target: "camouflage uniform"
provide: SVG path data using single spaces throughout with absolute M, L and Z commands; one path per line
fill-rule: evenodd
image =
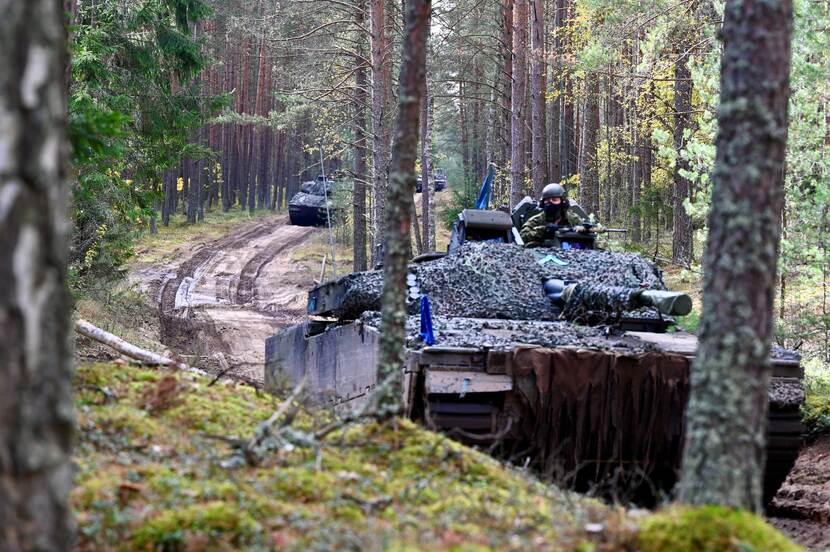
M 547 235 L 547 224 L 557 224 L 561 226 L 578 226 L 582 222 L 576 214 L 566 211 L 565 220 L 562 220 L 563 217 L 553 221 L 548 221 L 544 211 L 533 216 L 525 222 L 520 231 L 520 235 L 526 246 L 539 246 L 544 245 L 544 241 L 553 237 Z

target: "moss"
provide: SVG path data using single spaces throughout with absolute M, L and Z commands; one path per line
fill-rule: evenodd
M 298 448 L 271 453 L 260 466 L 252 467 L 226 463 L 233 451 L 227 444 L 208 435 L 251 437 L 258 423 L 270 415 L 279 402 L 245 386 L 209 385 L 207 379 L 187 373 L 174 373 L 180 384 L 175 406 L 152 414 L 140 406 L 169 372 L 103 364 L 81 364 L 76 375 L 80 443 L 75 450 L 78 477 L 72 500 L 77 513 L 81 549 L 223 549 L 360 549 L 435 550 L 574 549 L 586 542 L 593 546 L 584 531 L 585 520 L 607 522 L 625 516 L 597 502 L 563 492 L 503 466 L 492 458 L 404 420 L 391 424 L 357 424 L 329 435 L 318 450 Z M 330 415 L 316 411 L 299 413 L 294 425 L 311 430 L 328 423 Z M 107 399 L 91 386 L 109 390 L 116 398 Z
M 224 541 L 236 545 L 247 544 L 262 532 L 262 526 L 249 515 L 233 504 L 220 501 L 216 501 L 180 509 L 165 511 L 153 518 L 147 520 L 135 531 L 130 544 L 136 549 L 156 549 L 161 548 L 170 549 L 180 545 L 183 550 L 187 544 L 196 534 L 205 536 L 214 544 Z
M 638 548 L 643 552 L 671 550 L 678 552 L 691 551 L 747 551 L 784 552 L 801 550 L 757 516 L 746 511 L 729 509 L 717 506 L 705 506 L 696 508 L 677 507 L 652 515 L 642 523 L 637 539 Z

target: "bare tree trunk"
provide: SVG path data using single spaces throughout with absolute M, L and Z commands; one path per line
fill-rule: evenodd
M 68 206 L 66 114 L 66 34 L 61 0 L 29 0 L 25 2 L 5 2 L 0 25 L 0 225 L 0 413 L 0 550 L 71 550 L 76 539 L 67 497 L 74 483 L 71 457 L 74 427 L 72 392 L 72 350 L 70 338 L 70 299 L 66 289 Z
M 430 15 L 430 0 L 408 0 L 407 5 L 407 20 L 399 82 L 400 86 L 399 105 L 390 170 L 390 181 L 387 211 L 387 229 L 384 262 L 384 286 L 382 300 L 382 315 L 378 361 L 378 390 L 375 395 L 376 403 L 390 413 L 399 413 L 402 400 L 402 389 L 406 308 L 406 278 L 411 226 L 411 199 L 415 186 L 415 164 L 418 154 L 419 118 L 423 93 L 427 37 Z
M 387 174 L 389 159 L 389 136 L 386 121 L 390 115 L 387 111 L 390 103 L 389 99 L 391 86 L 389 69 L 385 67 L 387 60 L 388 40 L 386 34 L 385 0 L 371 0 L 371 12 L 370 16 L 371 36 L 372 110 L 371 108 L 373 138 L 372 142 L 373 164 L 373 227 L 372 264 L 377 263 L 377 244 L 383 243 L 386 203 Z
M 561 93 L 561 117 L 559 122 L 560 126 L 560 181 L 572 176 L 577 170 L 576 127 L 575 123 L 576 117 L 574 104 L 573 77 L 565 71 L 562 76 Z M 569 33 L 571 29 L 574 9 L 573 0 L 561 0 L 560 14 L 563 19 L 561 24 L 564 35 L 560 47 L 563 55 L 571 50 L 572 46 L 569 37 Z
M 545 130 L 546 100 L 546 85 L 545 81 L 546 71 L 544 39 L 544 0 L 531 0 L 530 12 L 531 34 L 531 81 L 530 90 L 531 98 L 532 152 L 531 171 L 535 197 L 539 197 L 543 188 L 547 182 L 547 159 Z
M 466 91 L 467 87 L 463 80 L 459 80 L 458 84 L 459 88 L 459 131 L 462 161 L 465 185 L 474 177 L 471 169 L 470 150 L 470 146 L 467 111 L 468 100 Z
M 425 250 L 430 251 L 435 251 L 435 230 L 433 222 L 433 190 L 429 184 L 432 173 L 432 158 L 431 154 L 432 142 L 433 118 L 432 114 L 433 106 L 433 95 L 426 81 L 424 98 L 422 103 L 421 126 L 421 157 L 422 199 L 423 239 Z
M 682 501 L 694 504 L 716 504 L 761 511 L 768 400 L 767 393 L 771 370 L 768 358 L 773 317 L 773 303 L 784 191 L 783 173 L 787 139 L 790 55 L 793 14 L 791 0 L 727 0 L 724 13 L 720 103 L 709 234 L 705 257 L 703 304 L 699 352 L 692 369 L 692 388 L 687 414 L 687 434 L 679 496 Z
M 525 176 L 525 130 L 526 122 L 525 99 L 527 84 L 527 72 L 528 0 L 515 0 L 513 20 L 513 66 L 511 140 L 511 184 L 510 205 L 512 209 L 524 196 L 525 192 L 524 180 Z
M 511 133 L 512 115 L 512 85 L 513 65 L 512 56 L 513 34 L 513 0 L 501 0 L 501 15 L 500 22 L 502 31 L 500 48 L 501 56 L 501 62 L 500 67 L 501 73 L 499 81 L 501 101 L 497 107 L 498 111 L 499 131 L 498 145 L 499 157 L 496 163 L 502 167 L 506 166 L 511 157 Z
M 585 119 L 583 123 L 582 154 L 580 158 L 580 204 L 590 214 L 599 214 L 599 186 L 597 162 L 597 133 L 599 126 L 599 81 L 597 75 L 589 73 L 587 77 L 586 89 L 587 95 L 585 103 Z
M 355 58 L 355 88 L 353 97 L 354 123 L 354 180 L 353 203 L 353 270 L 364 272 L 367 268 L 366 235 L 367 231 L 366 218 L 366 189 L 367 185 L 366 142 L 366 122 L 367 90 L 368 84 L 366 70 L 364 37 L 363 30 L 365 26 L 366 0 L 355 0 L 355 24 L 358 29 L 358 54 Z
M 674 188 L 673 193 L 673 226 L 672 255 L 673 260 L 682 264 L 690 264 L 692 257 L 692 229 L 691 218 L 686 211 L 684 203 L 690 198 L 691 187 L 690 182 L 682 173 L 689 170 L 689 163 L 681 157 L 681 150 L 685 147 L 686 139 L 685 134 L 690 128 L 691 117 L 692 83 L 690 70 L 688 64 L 690 56 L 686 29 L 680 29 L 675 40 L 676 48 L 674 94 L 674 131 L 673 135 L 674 145 L 677 156 L 673 173 Z

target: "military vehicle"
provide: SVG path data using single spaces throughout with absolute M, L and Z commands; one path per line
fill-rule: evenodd
M 667 291 L 659 267 L 635 254 L 595 250 L 596 232 L 559 231 L 553 247 L 523 248 L 517 227 L 533 202 L 529 198 L 512 213 L 467 209 L 460 214 L 447 253 L 420 256 L 409 265 L 407 338 L 403 404 L 407 416 L 469 444 L 487 446 L 512 461 L 535 468 L 541 474 L 580 491 L 592 490 L 652 504 L 673 487 L 678 473 L 685 431 L 684 410 L 688 398 L 690 363 L 697 351 L 697 337 L 677 328 L 673 316 L 688 313 L 692 303 L 686 294 Z M 383 273 L 378 270 L 351 274 L 312 288 L 308 298 L 309 321 L 282 331 L 266 340 L 266 387 L 278 391 L 305 378 L 318 397 L 340 409 L 359 408 L 375 388 Z M 801 443 L 800 405 L 803 401 L 803 372 L 797 355 L 777 348 L 771 353 L 772 375 L 764 497 L 769 501 L 792 467 Z M 432 312 L 425 325 L 420 307 L 427 296 Z M 579 239 L 584 248 L 565 247 Z
M 433 185 L 433 189 L 435 192 L 439 192 L 445 189 L 447 185 L 447 180 L 443 169 L 436 169 L 433 173 L 432 179 Z M 416 193 L 422 193 L 422 178 L 419 174 L 416 181 Z
M 301 190 L 290 199 L 288 207 L 291 225 L 306 226 L 322 226 L 328 224 L 329 217 L 333 217 L 340 211 L 334 206 L 332 194 L 338 183 L 320 174 L 314 181 L 304 182 L 301 186 Z

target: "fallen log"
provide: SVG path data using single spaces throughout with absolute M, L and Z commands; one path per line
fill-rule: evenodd
M 178 362 L 164 356 L 138 347 L 82 319 L 75 321 L 75 330 L 80 334 L 103 344 L 128 357 L 149 365 L 173 366 L 182 370 L 203 372 L 200 370 L 190 368 L 187 364 Z

